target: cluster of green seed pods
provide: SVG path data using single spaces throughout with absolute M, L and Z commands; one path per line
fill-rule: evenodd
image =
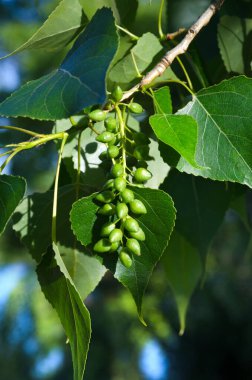
M 89 113 L 89 119 L 94 122 L 103 121 L 105 129 L 96 137 L 96 141 L 106 144 L 106 149 L 99 158 L 112 160 L 112 164 L 108 180 L 103 187 L 102 191 L 96 195 L 96 200 L 100 206 L 98 211 L 98 215 L 106 216 L 108 220 L 102 227 L 100 233 L 100 238 L 93 247 L 94 251 L 100 253 L 113 252 L 117 251 L 121 262 L 127 268 L 131 267 L 132 263 L 132 255 L 141 255 L 141 247 L 140 242 L 145 240 L 145 234 L 139 225 L 138 217 L 147 213 L 146 207 L 142 201 L 136 198 L 134 193 L 130 187 L 132 185 L 142 185 L 152 177 L 147 168 L 146 160 L 149 156 L 149 139 L 143 133 L 130 130 L 127 126 L 120 109 L 123 107 L 125 112 L 125 104 L 120 105 L 120 101 L 122 97 L 122 90 L 117 86 L 112 94 L 116 112 L 109 113 L 103 110 L 97 109 Z M 144 112 L 141 105 L 137 103 L 132 102 L 127 105 L 127 112 L 140 113 Z

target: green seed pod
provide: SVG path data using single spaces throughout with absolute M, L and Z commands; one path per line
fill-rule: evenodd
M 130 232 L 130 235 L 131 237 L 140 241 L 145 241 L 145 235 L 144 231 L 140 228 L 139 229 L 137 232 Z
M 107 149 L 108 155 L 111 158 L 115 158 L 119 155 L 119 151 L 120 152 L 118 147 L 113 145 L 111 146 L 109 146 L 108 151 Z
M 132 102 L 134 103 L 130 103 L 128 106 L 129 110 L 134 113 L 139 114 L 143 112 L 143 110 L 142 106 L 138 103 Z
M 114 252 L 117 251 L 117 250 L 120 246 L 120 241 L 116 242 L 115 242 L 111 244 L 111 247 L 110 252 Z
M 144 133 L 140 132 L 137 132 L 133 133 L 133 137 L 132 135 L 134 142 L 135 140 L 136 145 L 146 145 L 150 144 L 150 140 Z
M 137 168 L 142 168 L 140 167 L 147 169 L 148 167 L 148 165 L 146 161 L 140 160 L 136 165 Z
M 126 246 L 129 250 L 129 251 L 138 256 L 142 255 L 141 254 L 141 248 L 139 243 L 138 240 L 131 238 L 130 237 L 127 241 Z
M 122 177 L 117 177 L 114 181 L 114 187 L 117 191 L 121 192 L 125 190 L 126 186 L 126 180 Z
M 126 204 L 124 203 L 118 203 L 116 206 L 116 212 L 119 219 L 121 219 L 125 218 L 128 214 L 128 208 Z
M 111 232 L 115 229 L 116 225 L 115 224 L 111 222 L 109 222 L 105 223 L 102 227 L 101 232 L 101 236 L 104 237 L 109 236 Z
M 122 264 L 124 266 L 127 268 L 130 268 L 132 265 L 132 260 L 129 254 L 128 253 L 128 252 L 124 247 L 119 254 L 119 257 Z
M 111 244 L 109 240 L 105 238 L 101 239 L 95 244 L 93 248 L 94 250 L 95 251 L 101 253 L 109 252 L 111 248 Z
M 114 188 L 114 181 L 113 179 L 109 179 L 103 186 L 104 191 L 105 190 L 112 189 Z
M 106 190 L 96 195 L 95 199 L 100 202 L 105 203 L 110 203 L 114 200 L 115 196 L 113 192 L 109 190 Z
M 136 169 L 136 170 L 134 174 L 134 180 L 139 183 L 142 183 L 148 181 L 152 176 L 152 175 L 147 169 L 143 168 L 140 168 Z
M 112 92 L 112 94 L 111 94 L 113 99 L 117 102 L 119 102 L 121 99 L 123 95 L 123 92 L 120 86 L 117 85 Z
M 138 215 L 144 214 L 148 213 L 147 212 L 146 208 L 142 201 L 138 200 L 139 199 L 134 199 L 133 201 L 129 203 L 130 208 L 131 212 L 133 212 L 135 214 L 140 214 Z
M 133 153 L 134 157 L 138 160 L 148 160 L 149 158 L 149 146 L 147 145 L 139 145 L 137 146 L 136 146 Z
M 120 195 L 123 202 L 128 203 L 134 200 L 134 195 L 133 191 L 130 191 L 132 190 L 126 188 L 126 189 L 122 191 Z
M 124 223 L 124 227 L 127 231 L 132 232 L 137 232 L 139 229 L 140 228 L 138 223 L 137 220 L 136 220 L 131 217 L 129 217 L 129 219 L 128 217 Z
M 109 148 L 111 146 L 113 146 L 117 144 L 117 138 L 115 135 L 114 138 L 110 141 L 108 143 Z
M 98 214 L 103 215 L 108 215 L 106 216 L 114 215 L 116 211 L 115 206 L 113 204 L 107 203 L 109 204 L 105 204 L 98 210 Z
M 118 163 L 119 164 L 116 164 L 112 167 L 111 172 L 112 176 L 116 178 L 116 177 L 120 177 L 122 176 L 124 172 L 123 167 L 122 165 Z
M 110 142 L 114 139 L 115 135 L 111 132 L 105 131 L 103 132 L 96 137 L 96 141 L 104 143 L 106 143 Z
M 100 153 L 99 158 L 101 161 L 104 161 L 108 159 L 108 156 L 107 151 L 104 151 Z
M 97 122 L 105 120 L 106 116 L 106 112 L 103 111 L 99 109 L 98 109 L 91 111 L 88 115 L 88 117 L 92 120 Z
M 123 234 L 121 230 L 116 228 L 117 229 L 115 229 L 110 233 L 109 238 L 110 243 L 113 243 L 121 241 L 123 237 Z
M 107 118 L 104 123 L 105 123 L 105 127 L 107 131 L 111 132 L 115 132 L 117 129 L 117 122 L 115 118 L 110 116 L 110 117 Z

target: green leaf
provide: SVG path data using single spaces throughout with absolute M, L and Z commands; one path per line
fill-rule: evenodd
M 118 23 L 124 26 L 131 25 L 134 20 L 138 4 L 137 0 L 127 0 L 127 6 L 120 0 L 94 0 L 92 1 L 80 0 L 80 2 L 83 7 L 85 13 L 89 19 L 93 16 L 98 9 L 105 6 L 111 8 L 113 12 L 115 18 Z
M 163 262 L 167 275 L 167 279 L 171 286 L 172 287 L 178 308 L 180 323 L 180 335 L 183 335 L 186 325 L 185 321 L 186 319 L 186 313 L 191 296 L 202 274 L 202 263 L 196 248 L 191 245 L 189 241 L 187 240 L 174 229 L 170 242 L 163 256 Z
M 97 11 L 99 9 L 106 7 L 110 8 L 113 12 L 113 14 L 116 20 L 118 21 L 119 19 L 119 15 L 117 10 L 116 5 L 114 0 L 94 0 L 92 1 L 80 0 L 80 3 L 83 8 L 84 11 L 88 18 L 89 19 L 91 19 Z
M 81 33 L 72 48 L 59 68 L 51 73 L 33 81 L 29 82 L 15 92 L 0 105 L 0 114 L 6 116 L 22 116 L 44 120 L 54 120 L 68 117 L 80 111 L 87 106 L 99 103 L 103 103 L 106 97 L 105 86 L 105 81 L 106 73 L 117 49 L 118 41 L 114 20 L 111 10 L 104 8 L 96 12 L 96 14 L 83 33 Z
M 76 249 L 72 249 L 64 247 L 60 247 L 60 251 L 62 259 L 80 295 L 83 300 L 94 290 L 106 272 L 106 269 L 100 262 L 97 258 L 88 256 L 84 254 Z
M 198 166 L 195 160 L 195 154 L 197 142 L 197 124 L 193 117 L 189 116 L 164 114 L 155 114 L 149 118 L 150 124 L 156 135 L 159 140 L 170 146 L 174 149 L 183 157 L 193 166 L 198 167 Z
M 74 203 L 72 209 L 70 213 L 70 218 L 72 229 L 79 242 L 84 246 L 88 246 L 93 240 L 93 236 L 95 232 L 93 229 L 95 223 L 97 219 L 97 212 L 100 206 L 94 202 L 94 199 L 97 194 L 95 193 L 83 198 Z
M 24 179 L 20 177 L 13 176 L 7 175 L 1 175 L 0 178 L 0 235 L 4 230 L 6 225 L 16 208 L 19 204 L 23 197 L 25 193 L 26 187 L 26 183 Z
M 173 113 L 171 96 L 169 87 L 165 86 L 153 92 L 153 99 L 155 111 L 156 114 L 171 114 Z
M 120 0 L 115 0 L 118 11 L 120 18 L 120 24 L 127 27 L 129 25 L 130 27 L 135 20 L 136 14 L 138 7 L 138 0 L 127 0 L 127 6 L 125 6 L 125 3 Z
M 24 199 L 16 211 L 13 218 L 14 222 L 13 228 L 18 234 L 22 242 L 28 249 L 34 259 L 38 262 L 41 260 L 41 256 L 46 250 L 51 243 L 51 228 L 52 216 L 53 194 L 53 189 L 45 193 L 39 193 L 31 195 Z M 76 199 L 76 187 L 73 185 L 69 185 L 59 188 L 58 197 L 57 230 L 57 238 L 60 244 L 66 247 L 73 247 L 75 243 L 75 238 L 71 230 L 69 219 L 69 213 L 73 203 Z M 84 194 L 83 187 L 80 188 L 80 194 Z
M 3 59 L 23 51 L 31 49 L 37 49 L 58 50 L 64 47 L 80 32 L 81 28 L 86 22 L 83 10 L 78 0 L 62 0 L 45 22 L 29 40 L 9 54 L 0 59 Z
M 154 92 L 153 97 L 154 106 L 156 113 L 149 118 L 150 124 L 159 140 L 170 146 L 189 162 L 192 166 L 199 167 L 195 161 L 195 154 L 197 142 L 197 122 L 190 116 L 172 115 L 172 103 L 169 88 L 165 86 Z
M 225 183 L 210 181 L 202 178 L 180 173 L 176 170 L 172 170 L 166 180 L 160 188 L 169 193 L 173 199 L 177 212 L 176 229 L 191 245 L 197 249 L 204 263 L 205 257 L 211 241 L 223 221 L 225 213 L 229 206 L 230 197 L 230 193 Z
M 131 50 L 129 54 L 128 54 L 117 63 L 112 68 L 109 74 L 109 79 L 113 82 L 118 83 L 124 87 L 126 86 L 135 79 L 138 78 L 138 70 L 140 74 L 144 73 L 147 68 L 151 65 L 155 56 L 163 50 L 163 48 L 158 39 L 158 38 L 151 33 L 148 32 L 143 35 L 137 42 L 135 46 Z M 174 74 L 170 68 L 167 70 L 171 78 Z
M 178 170 L 191 174 L 198 175 L 216 180 L 237 182 L 252 187 L 252 157 L 251 153 L 252 133 L 252 79 L 241 76 L 226 80 L 217 85 L 202 90 L 197 93 L 186 107 L 179 111 L 179 114 L 189 115 L 195 118 L 198 124 L 198 140 L 195 159 L 202 168 L 198 169 L 194 168 L 183 159 L 180 160 L 177 166 Z
M 175 219 L 175 209 L 171 197 L 166 193 L 160 190 L 154 190 L 146 188 L 132 188 L 137 199 L 141 200 L 144 204 L 147 210 L 147 214 L 141 216 L 138 220 L 140 226 L 146 234 L 146 240 L 140 243 L 141 247 L 141 256 L 137 257 L 133 257 L 133 263 L 131 268 L 127 269 L 118 261 L 116 269 L 115 276 L 124 286 L 128 288 L 132 295 L 136 304 L 140 320 L 145 324 L 142 313 L 142 305 L 143 297 L 152 273 L 156 265 L 162 256 L 168 244 L 170 236 L 174 227 Z
M 135 193 L 136 197 L 143 202 L 147 210 L 147 214 L 139 217 L 138 221 L 140 226 L 144 231 L 146 235 L 146 240 L 140 243 L 142 254 L 140 257 L 133 257 L 133 266 L 129 269 L 125 268 L 118 260 L 116 267 L 110 263 L 118 258 L 110 254 L 104 257 L 104 265 L 108 266 L 112 271 L 115 271 L 115 277 L 125 286 L 129 289 L 136 303 L 140 319 L 144 324 L 142 313 L 142 300 L 151 275 L 154 268 L 161 257 L 168 243 L 170 235 L 174 226 L 175 218 L 175 210 L 171 198 L 163 191 L 144 188 L 140 189 L 133 187 L 131 188 Z M 96 193 L 88 197 L 83 198 L 74 203 L 70 216 L 73 231 L 79 241 L 85 246 L 87 246 L 96 240 L 103 222 L 102 217 L 97 218 L 97 211 L 99 207 L 94 201 Z
M 223 61 L 228 72 L 236 72 L 242 74 L 246 73 L 246 64 L 248 65 L 251 60 L 251 49 L 247 49 L 245 44 L 249 37 L 249 47 L 251 44 L 251 39 L 250 35 L 252 30 L 252 19 L 242 19 L 237 17 L 225 15 L 220 20 L 218 27 L 218 43 Z
M 84 372 L 87 354 L 89 347 L 91 332 L 91 326 L 89 314 L 64 264 L 58 250 L 57 246 L 54 244 L 48 248 L 46 253 L 43 257 L 37 268 L 38 278 L 43 292 L 47 299 L 56 310 L 63 326 L 70 343 L 72 354 L 74 373 L 74 380 L 82 380 Z

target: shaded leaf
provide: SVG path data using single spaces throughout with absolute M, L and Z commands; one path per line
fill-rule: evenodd
M 51 73 L 33 81 L 29 82 L 15 92 L 0 105 L 0 114 L 6 116 L 24 116 L 44 120 L 54 120 L 68 117 L 78 112 L 83 108 L 90 105 L 103 103 L 106 97 L 105 88 L 105 79 L 107 70 L 113 58 L 117 48 L 118 40 L 113 17 L 111 10 L 104 8 L 96 12 L 96 14 L 83 33 L 81 33 L 59 68 Z
M 210 181 L 202 178 L 179 173 L 178 171 L 172 170 L 161 188 L 172 196 L 177 212 L 176 229 L 180 235 L 184 237 L 194 248 L 195 246 L 202 258 L 205 262 L 205 256 L 212 238 L 215 234 L 222 222 L 226 211 L 229 206 L 230 196 L 227 186 L 223 183 Z
M 80 2 L 83 7 L 85 13 L 89 19 L 94 15 L 97 9 L 101 8 L 105 6 L 111 8 L 113 12 L 115 18 L 118 23 L 124 26 L 131 25 L 134 20 L 138 4 L 137 0 L 127 0 L 127 6 L 120 0 L 93 0 L 92 2 L 84 0 L 80 0 Z
M 83 377 L 91 333 L 91 326 L 89 313 L 82 301 L 80 296 L 74 285 L 72 280 L 60 256 L 57 246 L 54 244 L 48 248 L 46 253 L 43 257 L 37 268 L 38 278 L 43 292 L 47 299 L 56 310 L 63 326 L 70 343 L 72 354 L 74 373 L 74 380 L 82 380 Z
M 25 193 L 26 187 L 26 183 L 24 179 L 20 177 L 7 175 L 1 175 L 0 178 L 0 235 L 4 230 L 6 225 L 16 208 L 19 204 L 23 197 Z
M 45 22 L 29 40 L 9 54 L 1 58 L 2 59 L 26 50 L 33 49 L 40 49 L 57 50 L 64 47 L 80 32 L 81 28 L 87 21 L 84 15 L 83 10 L 78 0 L 62 0 Z
M 114 0 L 93 0 L 92 2 L 84 0 L 80 0 L 80 4 L 81 4 L 83 8 L 85 13 L 89 19 L 91 19 L 97 11 L 99 9 L 106 7 L 110 8 L 113 12 L 113 15 L 118 22 L 119 20 L 119 16 L 117 8 Z
M 198 169 L 194 168 L 183 159 L 181 159 L 176 167 L 180 170 L 191 174 L 198 175 L 216 180 L 237 182 L 252 187 L 252 156 L 251 152 L 252 134 L 252 79 L 241 76 L 226 80 L 217 85 L 201 90 L 194 96 L 192 101 L 185 106 L 178 114 L 185 114 L 194 117 L 198 124 L 198 140 L 195 159 L 202 168 Z
M 174 230 L 167 248 L 163 257 L 163 262 L 165 270 L 167 274 L 167 279 L 171 286 L 172 287 L 177 304 L 180 322 L 180 335 L 183 335 L 186 325 L 185 321 L 186 319 L 186 313 L 190 300 L 192 294 L 202 274 L 202 262 L 196 248 L 184 237 Z
M 245 41 L 247 37 L 248 38 L 252 31 L 252 19 L 242 19 L 237 17 L 225 15 L 220 20 L 218 27 L 218 43 L 223 61 L 228 72 L 236 72 L 241 74 L 245 74 L 246 62 L 246 58 L 249 58 L 247 64 L 250 63 L 252 57 L 251 54 L 251 49 L 246 49 Z M 250 40 L 250 47 L 251 45 L 251 38 Z M 246 56 L 248 54 L 251 56 Z
M 16 211 L 14 215 L 14 229 L 18 234 L 22 242 L 28 249 L 34 259 L 38 262 L 41 260 L 41 256 L 46 250 L 51 243 L 51 227 L 52 217 L 53 195 L 53 189 L 47 192 L 34 194 L 25 198 Z M 61 245 L 68 247 L 73 247 L 75 243 L 75 238 L 72 233 L 69 220 L 69 213 L 73 203 L 76 199 L 76 187 L 73 185 L 68 185 L 63 187 L 59 188 L 58 197 L 57 228 L 57 238 Z M 80 194 L 84 192 L 82 186 Z

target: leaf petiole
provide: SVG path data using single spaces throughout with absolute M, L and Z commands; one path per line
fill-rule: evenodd
M 56 244 L 57 238 L 56 233 L 57 213 L 58 193 L 59 176 L 62 157 L 63 152 L 66 141 L 67 141 L 68 136 L 69 135 L 65 132 L 60 135 L 64 135 L 63 136 L 59 153 L 57 166 L 56 171 L 54 187 L 53 205 L 52 218 L 52 242 Z
M 116 24 L 117 29 L 118 29 L 122 31 L 126 34 L 132 38 L 132 40 L 136 40 L 136 42 L 139 38 L 139 37 L 132 33 L 128 30 L 127 29 L 120 26 Z
M 162 17 L 164 5 L 164 0 L 161 0 L 159 12 L 158 19 L 158 32 L 161 40 L 164 40 L 166 37 L 164 33 L 163 34 L 162 25 Z
M 28 130 L 18 127 L 12 126 L 0 126 L 0 129 L 4 129 L 9 130 L 17 131 L 36 137 L 42 137 L 46 135 L 40 134 L 39 134 L 35 132 Z

